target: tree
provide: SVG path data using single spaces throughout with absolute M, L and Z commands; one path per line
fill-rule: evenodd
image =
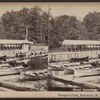
M 100 34 L 100 12 L 95 12 L 91 13 L 92 12 L 88 13 L 84 18 L 83 21 L 86 28 L 88 32 L 88 39 L 93 40 L 100 40 L 99 38 Z
M 40 43 L 44 42 L 45 44 L 49 43 L 47 42 L 48 40 L 47 35 L 48 37 L 47 31 L 47 27 L 48 21 L 47 23 L 48 18 L 48 14 L 47 13 L 42 11 L 41 8 L 37 7 L 33 7 L 35 8 L 29 8 L 31 9 L 25 8 L 24 8 L 19 11 L 14 11 L 6 12 L 6 13 L 2 15 L 1 19 L 1 23 L 3 24 L 1 24 L 4 29 L 5 30 L 1 33 L 4 33 L 1 38 L 3 37 L 9 39 L 7 38 L 12 39 L 25 39 L 26 33 L 26 26 L 28 29 L 28 40 L 38 42 L 36 43 Z
M 72 16 L 63 15 L 63 16 L 56 17 L 54 20 L 54 17 L 51 21 L 52 27 L 53 27 L 51 32 L 49 36 L 49 40 L 50 38 L 49 43 L 49 48 L 56 48 L 61 47 L 61 42 L 66 39 L 73 39 L 71 40 L 76 39 L 74 40 L 81 39 L 79 40 L 84 39 L 88 39 L 86 38 L 87 36 L 87 31 L 84 25 L 84 23 L 76 19 L 76 17 Z
M 50 21 L 50 24 L 52 28 L 51 29 L 48 35 L 49 40 L 48 38 L 49 48 L 56 48 L 61 46 L 61 44 L 59 42 L 61 41 L 60 34 L 60 30 L 62 25 L 65 20 L 66 19 L 70 17 L 67 15 L 63 15 L 55 18 L 52 17 Z
M 62 40 L 67 39 L 73 39 L 71 40 L 76 39 L 74 40 L 81 39 L 79 40 L 84 39 L 85 39 L 87 34 L 86 28 L 84 26 L 81 21 L 77 20 L 76 17 L 72 16 L 69 17 L 69 18 L 65 20 L 61 28 L 61 31 L 60 31 L 62 38 L 61 36 Z

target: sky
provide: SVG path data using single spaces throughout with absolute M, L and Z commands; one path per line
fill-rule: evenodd
M 82 21 L 85 15 L 89 13 L 90 12 L 95 12 L 93 11 L 100 12 L 100 7 L 93 8 L 89 7 L 87 10 L 87 8 L 77 7 L 70 7 L 72 8 L 67 7 L 63 7 L 59 8 L 61 7 L 57 8 L 53 7 L 55 8 L 51 8 L 53 9 L 51 12 L 51 14 L 55 16 L 64 15 L 64 14 L 67 15 L 72 16 L 76 16 L 77 18 L 78 19 Z M 56 11 L 56 15 L 55 13 Z M 92 10 L 91 11 L 91 9 L 92 9 Z
M 93 11 L 100 12 L 100 3 L 28 3 L 30 2 L 26 3 L 12 3 L 8 2 L 10 3 L 0 3 L 0 18 L 6 11 L 10 11 L 12 10 L 17 11 L 23 8 L 24 7 L 31 8 L 35 6 L 38 6 L 42 8 L 42 10 L 48 12 L 48 7 L 51 8 L 51 12 L 50 10 L 52 16 L 54 17 L 62 15 L 76 16 L 78 18 L 76 19 L 83 20 L 84 16 L 90 12 L 95 12 Z

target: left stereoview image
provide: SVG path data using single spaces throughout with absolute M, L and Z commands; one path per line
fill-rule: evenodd
M 48 54 L 47 56 L 48 50 L 48 13 L 45 8 L 47 7 L 43 6 L 38 6 L 33 3 L 2 3 L 4 4 L 1 3 L 2 10 L 0 12 L 0 92 L 5 91 L 47 91 L 47 81 L 48 73 L 47 69 L 48 63 Z

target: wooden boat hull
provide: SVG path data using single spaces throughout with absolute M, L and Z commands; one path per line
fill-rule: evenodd
M 93 70 L 89 69 L 91 70 L 86 71 L 88 70 L 84 71 L 85 70 L 74 70 L 74 76 L 77 77 L 85 77 L 98 75 L 100 74 L 100 71 Z
M 64 71 L 64 69 L 62 65 L 57 65 L 59 64 L 55 65 L 57 64 L 51 64 L 49 65 L 48 66 L 48 70 L 51 71 Z
M 37 76 L 39 75 L 35 76 L 29 75 L 28 74 L 24 74 L 24 76 L 19 78 L 21 79 L 19 80 L 26 81 L 39 80 L 47 79 L 48 78 L 47 74 L 46 76 Z
M 20 80 L 30 80 L 28 81 L 35 80 L 40 80 L 47 79 L 48 75 L 48 73 L 47 69 L 43 69 L 45 70 L 39 70 L 35 71 L 33 70 L 21 71 L 20 74 Z
M 64 69 L 64 75 L 70 74 L 74 74 L 74 70 L 73 69 L 69 69 L 68 68 Z
M 0 76 L 6 76 L 10 75 L 19 74 L 19 72 L 17 71 L 0 71 Z
M 49 67 L 48 70 L 53 71 L 64 71 L 64 68 L 53 67 Z
M 76 62 L 85 61 L 89 61 L 89 57 L 85 57 L 81 58 L 72 58 L 71 57 L 70 62 Z
M 16 67 L 8 68 L 2 69 L 1 67 L 0 72 L 0 76 L 5 76 L 17 74 L 21 74 L 20 73 L 23 69 L 23 67 L 22 66 L 18 66 Z

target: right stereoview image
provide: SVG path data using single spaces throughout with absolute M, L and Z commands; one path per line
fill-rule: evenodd
M 94 91 L 92 92 L 100 91 L 100 7 L 92 5 L 85 5 L 81 3 L 82 4 L 72 5 L 67 5 L 67 4 L 62 6 L 56 5 L 56 7 L 52 5 L 50 11 L 51 17 L 50 15 L 50 20 L 49 25 L 50 23 L 49 37 L 48 35 L 49 41 L 48 39 L 49 43 L 48 64 L 48 72 L 49 76 L 48 81 L 48 91 L 89 91 L 87 92 Z

